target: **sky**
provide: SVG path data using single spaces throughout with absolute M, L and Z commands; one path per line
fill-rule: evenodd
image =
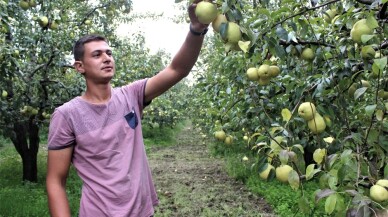
M 140 15 L 148 13 L 163 14 L 163 17 L 157 20 L 149 19 L 142 20 L 138 19 L 138 21 L 130 24 L 123 24 L 119 26 L 118 33 L 120 35 L 127 35 L 131 36 L 134 32 L 144 32 L 147 47 L 150 48 L 152 53 L 155 53 L 157 50 L 162 49 L 169 53 L 173 56 L 178 50 L 186 37 L 189 27 L 189 23 L 182 23 L 178 24 L 171 20 L 175 17 L 180 16 L 185 12 L 179 9 L 179 6 L 184 6 L 184 4 L 176 4 L 174 0 L 133 0 L 133 9 L 131 13 Z

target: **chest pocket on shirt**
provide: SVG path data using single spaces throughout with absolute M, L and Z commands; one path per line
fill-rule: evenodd
M 133 129 L 135 129 L 136 128 L 138 124 L 138 120 L 136 112 L 134 109 L 135 108 L 132 108 L 132 112 L 131 110 L 126 116 L 125 114 L 125 118 L 129 126 Z

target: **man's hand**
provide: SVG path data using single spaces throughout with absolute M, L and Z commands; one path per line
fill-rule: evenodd
M 192 29 L 197 32 L 202 32 L 209 26 L 208 24 L 204 24 L 200 23 L 196 15 L 195 14 L 195 9 L 197 5 L 198 1 L 199 2 L 203 0 L 194 0 L 192 4 L 189 6 L 188 11 Z

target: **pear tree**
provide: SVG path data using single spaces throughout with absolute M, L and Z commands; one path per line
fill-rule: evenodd
M 195 74 L 196 82 L 190 97 L 194 122 L 210 133 L 218 131 L 220 127 L 215 127 L 214 122 L 219 120 L 222 130 L 227 134 L 234 134 L 234 145 L 246 147 L 245 151 L 256 155 L 258 160 L 252 166 L 259 172 L 266 171 L 269 162 L 274 168 L 287 168 L 279 176 L 283 183 L 288 183 L 292 189 L 302 190 L 303 182 L 314 181 L 320 184 L 315 196 L 315 202 L 325 202 L 325 213 L 343 216 L 352 213 L 363 216 L 386 205 L 386 193 L 381 185 L 371 188 L 377 181 L 388 176 L 388 163 L 387 159 L 388 145 L 388 102 L 385 96 L 388 89 L 387 60 L 388 50 L 388 29 L 386 25 L 388 3 L 384 1 L 361 0 L 351 1 L 308 1 L 303 3 L 294 1 L 240 1 L 216 1 L 218 13 L 224 15 L 227 21 L 216 25 L 213 37 L 209 40 L 198 63 L 203 69 Z M 268 80 L 266 67 L 257 72 L 263 66 L 276 66 L 281 69 L 275 79 Z M 305 210 L 307 216 L 312 214 L 312 210 L 303 209 L 299 206 L 309 207 L 305 200 L 296 200 L 295 209 Z M 228 44 L 228 31 L 238 29 L 232 44 Z M 313 158 L 315 150 L 325 150 L 325 154 L 319 154 L 319 164 Z M 237 28 L 230 28 L 230 22 Z M 345 199 L 348 205 L 344 206 Z

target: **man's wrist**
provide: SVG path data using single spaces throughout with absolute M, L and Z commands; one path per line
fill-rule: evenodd
M 208 30 L 208 29 L 207 27 L 201 31 L 198 31 L 194 29 L 191 23 L 190 22 L 189 30 L 190 28 L 190 33 L 192 33 L 194 35 L 198 36 L 202 36 L 206 34 Z

